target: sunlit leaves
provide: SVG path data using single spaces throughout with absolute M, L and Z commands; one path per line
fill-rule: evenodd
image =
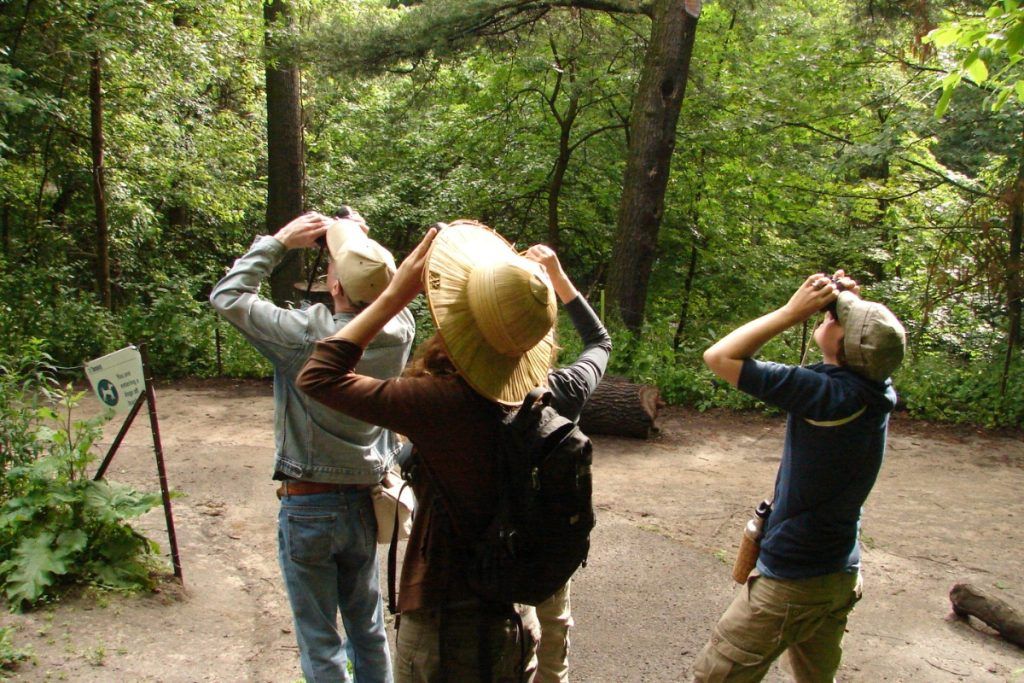
M 946 113 L 953 94 L 964 76 L 976 84 L 986 87 L 992 95 L 990 102 L 994 110 L 1000 110 L 1012 96 L 1019 100 L 1018 89 L 1022 75 L 1019 64 L 1024 43 L 1024 9 L 1015 2 L 1006 1 L 993 4 L 983 16 L 952 19 L 929 33 L 924 40 L 951 54 L 955 63 L 949 74 L 941 79 L 942 94 L 936 107 L 936 117 Z

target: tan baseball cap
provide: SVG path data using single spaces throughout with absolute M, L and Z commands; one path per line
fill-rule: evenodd
M 872 380 L 884 382 L 900 365 L 905 354 L 906 336 L 904 326 L 887 307 L 879 303 L 864 301 L 851 292 L 840 292 L 836 307 L 839 321 L 844 331 L 843 343 L 847 366 Z
M 334 223 L 328 228 L 326 237 L 334 268 L 334 272 L 345 294 L 355 306 L 367 306 L 380 295 L 390 282 L 396 271 L 394 256 L 384 247 L 368 237 L 355 222 L 342 220 Z

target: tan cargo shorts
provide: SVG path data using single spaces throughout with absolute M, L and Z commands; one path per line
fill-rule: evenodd
M 848 616 L 863 593 L 860 573 L 841 572 L 802 580 L 775 579 L 762 576 L 755 570 L 720 619 L 709 641 L 699 655 L 694 666 L 694 680 L 703 683 L 760 681 L 774 661 L 784 652 L 788 652 L 789 665 L 798 683 L 824 683 L 833 681 L 841 659 L 841 646 Z

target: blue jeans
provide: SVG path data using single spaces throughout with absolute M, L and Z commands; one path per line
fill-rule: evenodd
M 279 558 L 293 613 L 303 673 L 308 683 L 334 683 L 351 680 L 346 662 L 351 658 L 357 683 L 390 683 L 394 680 L 385 627 L 377 566 L 376 522 L 369 490 L 345 490 L 340 492 L 283 497 L 279 514 Z M 340 608 L 347 644 L 337 627 L 337 614 Z

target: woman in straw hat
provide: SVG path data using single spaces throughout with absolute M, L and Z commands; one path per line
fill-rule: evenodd
M 551 263 L 546 254 L 525 259 L 495 232 L 473 221 L 456 221 L 438 233 L 433 227 L 400 267 L 384 293 L 337 334 L 318 343 L 299 378 L 299 387 L 324 404 L 357 418 L 407 435 L 416 447 L 428 477 L 419 477 L 414 485 L 419 503 L 403 565 L 398 602 L 401 618 L 396 669 L 398 681 L 528 680 L 534 672 L 526 670 L 534 648 L 533 624 L 524 629 L 513 605 L 484 605 L 462 581 L 451 525 L 444 523 L 435 486 L 443 488 L 449 512 L 462 537 L 478 536 L 494 515 L 499 489 L 496 453 L 501 405 L 513 410 L 530 390 L 547 382 L 553 350 L 557 290 L 539 260 Z M 387 321 L 424 289 L 439 334 L 420 348 L 412 373 L 398 380 L 379 380 L 353 373 L 363 349 Z M 589 390 L 568 386 L 568 396 L 588 395 L 603 372 L 610 344 L 602 341 L 604 352 L 581 361 L 577 372 L 566 375 Z M 577 294 L 563 288 L 561 268 L 557 269 L 558 294 Z

